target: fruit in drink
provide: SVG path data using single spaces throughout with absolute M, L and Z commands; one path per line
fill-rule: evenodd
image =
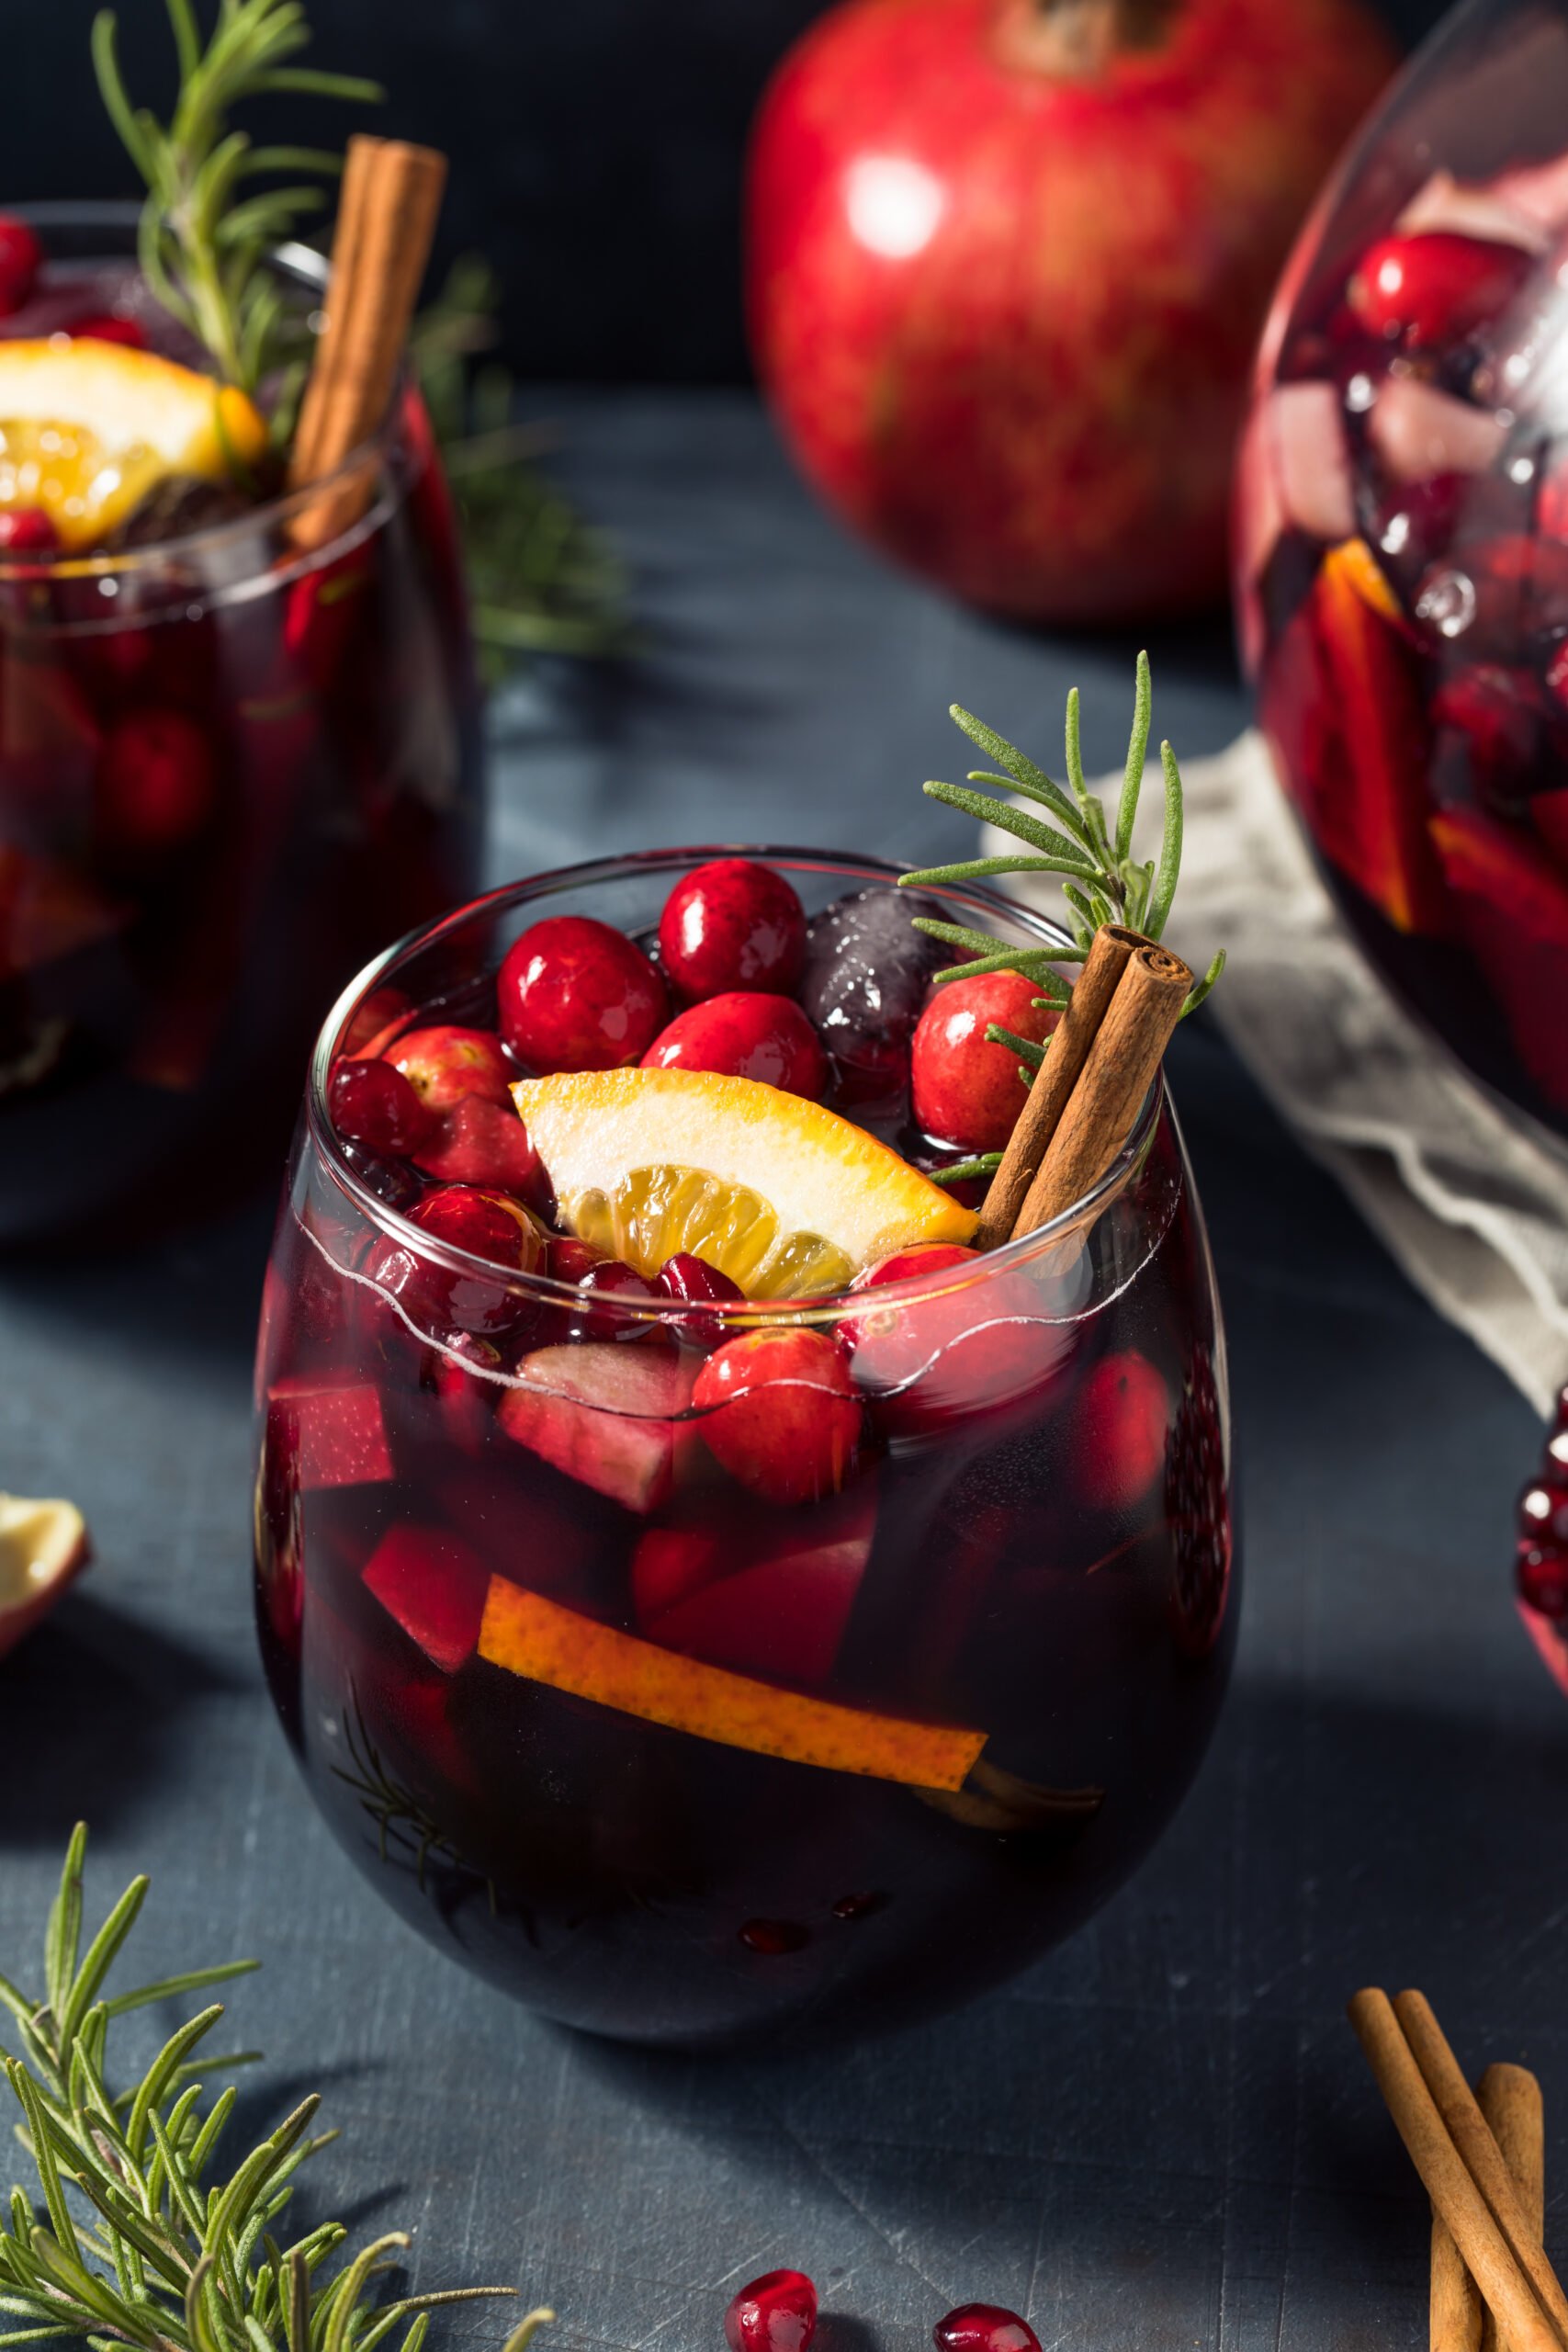
M 686 1010 L 662 1030 L 642 1058 L 643 1068 L 697 1070 L 752 1080 L 816 1101 L 827 1091 L 829 1064 L 812 1024 L 799 1006 L 787 997 L 750 991 L 734 991 L 708 998 Z
M 1017 973 L 1004 971 L 946 982 L 936 990 L 914 1031 L 911 1051 L 911 1097 L 916 1124 L 928 1134 L 978 1154 L 1003 1148 L 1023 1106 L 1025 1092 L 1018 1053 L 1005 1043 L 987 1040 L 987 1028 L 994 1023 L 1038 1046 L 1050 1035 L 1058 1016 L 1054 1007 L 1042 1002 L 1040 985 Z
M 794 888 L 775 869 L 748 859 L 728 857 L 696 867 L 673 887 L 661 912 L 659 929 L 660 963 L 677 994 L 689 1001 L 750 989 L 787 996 L 797 983 L 804 961 L 807 926 L 804 910 Z
M 730 1474 L 768 1502 L 784 1505 L 805 1502 L 836 1491 L 845 1483 L 861 1432 L 862 1405 L 843 1360 L 828 1338 L 809 1329 L 762 1329 L 728 1340 L 702 1364 L 692 1397 L 704 1443 Z
M 517 1059 L 539 1073 L 615 1069 L 637 1061 L 652 1043 L 669 1015 L 666 990 L 658 971 L 637 945 L 613 926 L 588 917 L 558 916 L 535 922 L 512 946 L 500 967 L 497 992 L 502 1035 Z

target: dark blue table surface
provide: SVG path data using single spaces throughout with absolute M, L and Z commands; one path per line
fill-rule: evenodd
M 103 1906 L 135 1868 L 154 1875 L 142 1954 L 152 1969 L 245 1951 L 266 1964 L 233 1998 L 237 2036 L 273 2053 L 246 2097 L 255 2122 L 318 2086 L 345 2139 L 321 2160 L 313 2208 L 415 2228 L 412 2271 L 423 2285 L 500 2279 L 557 2304 L 561 2345 L 716 2352 L 723 2305 L 738 2282 L 781 2263 L 816 2275 L 835 2352 L 919 2346 L 949 2304 L 973 2297 L 1015 2304 L 1055 2348 L 1415 2345 L 1425 2340 L 1425 2230 L 1419 2197 L 1342 2018 L 1344 1998 L 1365 1980 L 1424 1985 L 1468 2063 L 1525 2058 L 1546 2083 L 1550 2173 L 1568 2150 L 1568 2038 L 1560 2011 L 1568 1954 L 1568 1716 L 1519 1633 L 1506 1589 L 1511 1498 L 1538 1440 L 1529 1412 L 1495 1370 L 1428 1309 L 1269 1114 L 1213 1030 L 1190 1024 L 1171 1065 L 1211 1222 L 1233 1343 L 1250 1573 L 1237 1680 L 1210 1763 L 1161 1850 L 1093 1926 L 1004 1992 L 929 2030 L 816 2062 L 690 2063 L 592 2044 L 536 2022 L 426 1949 L 344 1866 L 304 1797 L 264 1697 L 252 1644 L 246 1566 L 249 1353 L 269 1215 L 265 1205 L 146 1254 L 0 1273 L 0 1485 L 78 1498 L 97 1533 L 98 1568 L 0 1676 L 0 1972 L 28 1976 L 69 1823 L 93 1822 L 92 1895 Z M 721 394 L 562 401 L 565 470 L 625 546 L 656 641 L 637 673 L 611 684 L 536 679 L 499 708 L 495 878 L 602 850 L 677 839 L 773 837 L 919 858 L 962 849 L 968 828 L 919 797 L 919 781 L 964 764 L 942 710 L 957 697 L 1019 739 L 1055 751 L 1066 684 L 1084 686 L 1089 758 L 1110 764 L 1124 741 L 1133 642 L 1041 640 L 966 616 L 849 548 L 802 493 L 748 401 Z M 1244 715 L 1224 639 L 1201 629 L 1154 638 L 1157 728 L 1190 753 L 1221 745 Z M 448 2327 L 447 2344 L 499 2343 L 499 2316 Z

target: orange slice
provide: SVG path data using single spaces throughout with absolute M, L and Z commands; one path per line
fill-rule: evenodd
M 896 1153 L 841 1115 L 803 1098 L 750 1080 L 680 1069 L 628 1069 L 558 1075 L 514 1084 L 513 1097 L 553 1185 L 560 1216 L 570 1230 L 651 1276 L 673 1254 L 700 1255 L 753 1297 L 794 1297 L 841 1288 L 863 1267 L 914 1241 L 968 1241 L 977 1219 Z
M 479 1642 L 479 1656 L 518 1676 L 703 1739 L 793 1761 L 927 1789 L 955 1791 L 962 1786 L 985 1745 L 985 1733 L 908 1721 L 803 1695 L 656 1646 L 495 1577 L 490 1586 Z
M 150 352 L 85 337 L 0 341 L 0 508 L 40 508 L 48 514 L 67 554 L 100 542 L 115 530 L 161 481 L 176 476 L 220 481 L 254 468 L 267 447 L 266 424 L 245 393 Z

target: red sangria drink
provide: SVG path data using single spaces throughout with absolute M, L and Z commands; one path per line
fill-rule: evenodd
M 978 1212 L 1023 1098 L 1020 1065 L 1054 1027 L 1037 971 L 1073 942 L 987 889 L 941 884 L 910 893 L 886 865 L 799 852 L 691 850 L 575 867 L 487 897 L 381 957 L 344 994 L 318 1041 L 267 1280 L 257 1368 L 256 1597 L 272 1694 L 313 1795 L 348 1854 L 406 1918 L 541 2013 L 611 2036 L 683 2047 L 866 2031 L 928 2014 L 1009 1976 L 1077 1926 L 1122 1883 L 1172 1815 L 1205 1750 L 1227 1678 L 1235 1620 L 1225 1363 L 1209 1251 L 1174 1113 L 1156 1081 L 1098 1181 L 1040 1230 L 983 1250 Z M 949 927 L 991 926 L 992 968 L 942 985 Z
M 291 492 L 267 407 L 280 385 L 265 379 L 253 396 L 217 377 L 211 356 L 152 295 L 134 259 L 134 220 L 58 207 L 0 230 L 0 1244 L 58 1230 L 103 1237 L 138 1199 L 162 1215 L 188 1196 L 178 1173 L 198 1151 L 209 1168 L 241 1170 L 288 1117 L 300 1058 L 333 995 L 378 944 L 472 889 L 479 845 L 477 706 L 449 503 L 419 398 L 405 388 L 342 475 L 349 489 L 332 521 L 332 481 Z M 278 301 L 304 322 L 321 300 L 321 268 L 297 247 L 270 271 Z
M 1568 412 L 1563 403 L 1568 242 L 1568 34 L 1555 14 L 1490 0 L 1458 10 L 1402 80 L 1303 236 L 1267 332 L 1237 481 L 1236 582 L 1243 643 L 1272 758 L 1344 910 L 1382 975 L 1487 1085 L 1561 1134 L 1568 1130 Z

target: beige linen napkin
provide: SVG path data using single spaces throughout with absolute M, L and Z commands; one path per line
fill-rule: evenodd
M 1411 1279 L 1444 1316 L 1469 1333 L 1544 1415 L 1568 1375 L 1568 1156 L 1515 1125 L 1415 1026 L 1386 992 L 1335 910 L 1277 786 L 1261 736 L 1250 729 L 1221 754 L 1182 763 L 1188 813 L 1181 888 L 1166 937 L 1201 969 L 1220 943 L 1229 949 L 1229 967 L 1211 1001 L 1213 1012 L 1258 1083 L 1309 1150 L 1335 1174 Z M 1015 843 L 987 827 L 983 853 L 998 854 Z M 1054 909 L 1058 894 L 1047 888 L 1032 894 Z M 1006 885 L 1029 896 L 1030 876 Z

